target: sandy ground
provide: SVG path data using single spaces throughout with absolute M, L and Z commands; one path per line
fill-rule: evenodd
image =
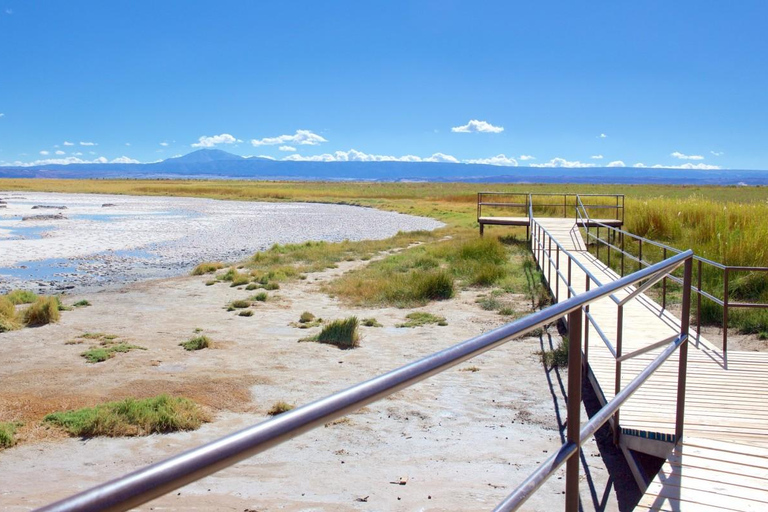
M 77 194 L 0 192 L 0 281 L 0 292 L 21 284 L 47 292 L 84 288 L 98 289 L 110 284 L 187 274 L 195 263 L 206 260 L 235 261 L 277 243 L 295 243 L 310 240 L 333 241 L 389 238 L 399 231 L 431 230 L 441 227 L 442 223 L 433 219 L 346 205 L 228 201 L 194 198 Z M 61 219 L 35 220 L 38 216 L 55 216 L 61 214 Z
M 0 334 L 1 419 L 26 421 L 18 446 L 0 452 L 0 506 L 5 510 L 28 510 L 266 419 L 266 411 L 277 400 L 303 404 L 503 324 L 498 314 L 481 310 L 475 302 L 478 291 L 462 291 L 456 298 L 422 308 L 447 317 L 448 327 L 396 328 L 410 310 L 349 308 L 319 292 L 319 284 L 363 263 L 347 262 L 271 293 L 270 301 L 256 305 L 253 317 L 239 317 L 223 308 L 230 301 L 253 293 L 223 285 L 203 286 L 208 277 L 182 277 L 134 284 L 121 290 L 72 297 L 89 299 L 94 306 L 63 313 L 60 324 Z M 564 375 L 556 371 L 545 372 L 536 353 L 551 337 L 519 339 L 349 416 L 350 420 L 315 430 L 281 446 L 145 505 L 142 510 L 490 510 L 562 443 Z M 211 409 L 214 421 L 193 432 L 120 439 L 73 439 L 35 425 L 44 413 L 130 396 L 150 396 L 168 391 L 194 398 Z M 315 343 L 297 343 L 298 339 L 316 332 L 290 326 L 304 310 L 330 320 L 351 315 L 377 318 L 384 328 L 362 328 L 361 348 L 346 351 Z M 582 495 L 585 510 L 617 510 L 617 498 L 598 445 L 592 440 L 585 447 Z M 106 332 L 149 349 L 122 354 L 101 364 L 88 364 L 79 355 L 89 344 L 65 344 L 85 332 Z M 562 470 L 530 500 L 525 510 L 562 510 L 564 483 Z M 187 353 L 177 344 L 189 338 L 197 327 L 217 342 L 217 348 Z M 402 477 L 408 477 L 407 485 L 392 484 Z M 460 371 L 474 365 L 479 371 Z

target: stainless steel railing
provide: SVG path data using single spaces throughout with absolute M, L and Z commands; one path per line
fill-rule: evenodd
M 324 398 L 209 443 L 98 486 L 40 509 L 44 511 L 77 511 L 128 510 L 275 446 L 452 367 L 566 315 L 573 333 L 569 335 L 570 351 L 569 359 L 568 442 L 558 453 L 560 457 L 550 462 L 549 468 L 537 473 L 534 483 L 549 475 L 566 460 L 568 465 L 566 492 L 569 512 L 578 501 L 578 454 L 583 440 L 580 434 L 589 435 L 612 416 L 619 407 L 676 348 L 686 348 L 684 335 L 673 342 L 621 393 L 605 406 L 583 431 L 579 433 L 581 390 L 581 329 L 582 307 L 630 286 L 668 271 L 684 262 L 689 270 L 691 253 L 686 252 L 622 278 L 577 295 L 516 321 Z M 499 510 L 512 510 L 526 499 L 535 486 L 529 486 L 511 496 L 501 504 Z M 683 401 L 678 398 L 677 422 L 682 436 Z M 684 371 L 679 390 L 684 395 Z M 681 363 L 686 360 L 681 349 Z

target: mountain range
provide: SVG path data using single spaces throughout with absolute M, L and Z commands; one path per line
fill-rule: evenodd
M 219 178 L 269 180 L 358 180 L 385 181 L 443 181 L 534 183 L 634 183 L 721 185 L 768 185 L 768 171 L 742 170 L 701 170 L 658 168 L 602 167 L 580 168 L 506 167 L 489 165 L 428 162 L 359 162 L 355 161 L 337 162 L 281 161 L 257 157 L 244 157 L 215 149 L 201 149 L 188 154 L 152 163 L 110 163 L 52 164 L 24 167 L 0 166 L 0 178 L 43 178 L 84 179 L 131 178 L 210 179 Z

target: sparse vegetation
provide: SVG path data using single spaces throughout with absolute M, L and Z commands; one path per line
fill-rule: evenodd
M 353 316 L 346 319 L 333 321 L 328 324 L 315 336 L 301 340 L 299 341 L 313 341 L 321 343 L 330 344 L 342 349 L 349 349 L 358 347 L 360 338 L 358 330 L 358 321 L 357 317 Z
M 59 426 L 73 436 L 86 437 L 105 436 L 109 437 L 145 435 L 197 429 L 203 423 L 209 421 L 209 416 L 201 407 L 191 400 L 185 398 L 160 395 L 156 397 L 143 399 L 130 399 L 102 404 L 95 407 L 50 414 L 44 417 L 44 422 Z
M 51 323 L 58 322 L 60 318 L 59 303 L 56 297 L 49 297 L 39 297 L 23 311 L 23 315 L 24 323 L 29 326 L 41 326 Z
M 83 299 L 73 303 L 73 307 L 77 308 L 78 307 L 87 307 L 93 305 L 87 300 Z
M 381 323 L 380 323 L 374 318 L 366 318 L 361 321 L 362 325 L 368 327 L 383 327 Z
M 250 291 L 260 288 L 260 285 L 255 283 L 249 283 L 245 288 L 245 290 Z
M 239 300 L 235 300 L 230 303 L 229 307 L 235 309 L 242 309 L 247 308 L 251 306 L 251 302 L 248 300 L 237 299 Z
M 110 344 L 105 344 L 101 346 L 93 347 L 81 354 L 82 357 L 85 358 L 88 363 L 100 363 L 112 358 L 118 353 L 126 353 L 135 350 L 146 350 L 146 348 L 140 346 L 122 342 L 118 343 Z
M 267 293 L 262 291 L 252 297 L 251 300 L 253 300 L 259 302 L 263 302 L 267 301 L 268 297 Z
M 245 317 L 250 317 L 254 315 L 254 314 L 253 310 L 247 309 L 245 310 L 241 310 L 238 314 L 238 316 Z
M 306 311 L 300 315 L 299 323 L 309 323 L 314 321 L 315 319 L 315 315 L 310 312 Z
M 265 285 L 264 284 L 264 289 L 270 291 L 278 290 L 280 287 L 280 285 L 278 283 L 274 282 L 270 282 Z
M 480 370 L 480 368 L 476 366 L 470 366 L 468 367 L 460 368 L 459 371 L 468 372 L 473 372 L 471 373 L 479 372 Z
M 6 296 L 0 296 L 0 333 L 19 329 L 21 325 L 15 306 Z
M 267 412 L 267 414 L 271 416 L 276 416 L 285 412 L 288 412 L 296 407 L 292 404 L 288 403 L 284 401 L 275 402 Z
M 444 317 L 431 314 L 427 312 L 414 312 L 406 315 L 406 322 L 397 325 L 397 327 L 406 328 L 412 328 L 432 324 L 436 324 L 440 326 L 444 326 L 448 325 L 446 320 Z
M 185 350 L 190 351 L 202 350 L 203 349 L 210 348 L 214 345 L 211 339 L 204 335 L 200 335 L 191 338 L 185 342 L 179 343 Z
M 195 267 L 192 272 L 192 275 L 202 275 L 212 273 L 224 268 L 224 264 L 220 262 L 202 262 Z

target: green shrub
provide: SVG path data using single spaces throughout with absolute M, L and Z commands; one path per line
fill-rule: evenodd
M 246 310 L 241 310 L 238 314 L 238 316 L 245 317 L 250 317 L 254 315 L 254 314 L 253 310 L 248 309 Z
M 193 269 L 192 275 L 196 276 L 215 272 L 220 269 L 224 268 L 224 264 L 220 262 L 202 262 Z
M 496 298 L 492 296 L 484 296 L 486 297 L 481 297 L 476 300 L 476 303 L 479 304 L 482 309 L 488 311 L 493 311 L 501 309 L 503 307 L 501 302 Z
M 309 323 L 315 320 L 315 315 L 310 312 L 306 311 L 301 314 L 299 321 L 301 323 Z
M 267 290 L 271 291 L 276 290 L 280 288 L 280 286 L 278 283 L 274 282 L 270 282 L 265 285 L 264 284 L 264 289 Z
M 454 282 L 452 277 L 445 271 L 437 271 L 422 274 L 417 277 L 414 283 L 415 292 L 414 295 L 417 299 L 428 300 L 446 300 L 452 298 L 454 294 Z
M 205 282 L 206 287 L 207 286 L 211 286 L 215 284 L 216 284 L 217 281 L 215 280 L 209 280 Z
M 201 335 L 192 338 L 185 342 L 179 343 L 179 346 L 182 346 L 185 350 L 190 351 L 194 351 L 213 347 L 213 343 L 206 335 Z
M 267 300 L 268 296 L 266 292 L 259 292 L 258 294 L 254 295 L 251 299 L 255 301 L 261 302 L 265 302 Z
M 296 407 L 292 404 L 288 403 L 284 401 L 279 401 L 274 403 L 271 408 L 266 413 L 271 416 L 275 416 L 291 410 Z
M 59 304 L 57 297 L 38 297 L 35 302 L 28 306 L 23 312 L 24 323 L 29 326 L 40 326 L 55 322 L 60 319 Z
M 30 304 L 34 302 L 38 299 L 38 295 L 30 291 L 26 290 L 13 290 L 6 295 L 6 297 L 11 303 L 15 305 L 24 304 Z
M 414 312 L 406 315 L 406 322 L 397 325 L 397 327 L 404 328 L 411 328 L 431 324 L 436 324 L 440 326 L 448 325 L 444 317 L 431 314 L 427 312 Z
M 185 398 L 160 395 L 156 397 L 143 399 L 127 399 L 122 401 L 106 403 L 95 407 L 49 414 L 42 421 L 60 426 L 72 436 L 88 437 L 105 436 L 109 437 L 145 435 L 197 429 L 204 422 L 209 421 L 208 415 L 193 401 Z
M 260 285 L 254 283 L 250 283 L 244 288 L 248 291 L 251 291 L 260 288 Z
M 503 316 L 512 316 L 516 315 L 516 311 L 513 308 L 509 307 L 502 307 L 502 308 L 498 310 L 498 313 Z
M 320 343 L 331 344 L 342 349 L 349 349 L 358 347 L 359 343 L 358 320 L 356 316 L 345 319 L 331 322 L 323 328 L 319 334 L 306 341 L 315 341 Z
M 73 305 L 73 307 L 87 307 L 93 305 L 87 300 L 82 300 L 75 302 Z
M 230 303 L 230 307 L 236 309 L 242 309 L 247 308 L 251 306 L 251 302 L 247 300 L 235 300 Z

